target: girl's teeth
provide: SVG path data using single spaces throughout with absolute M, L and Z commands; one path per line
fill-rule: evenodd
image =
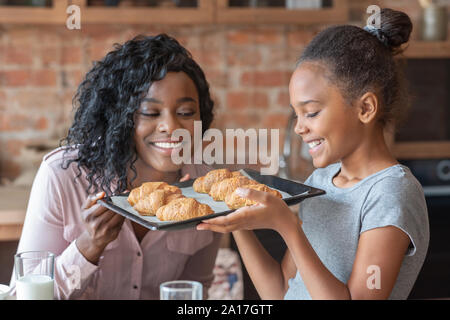
M 171 148 L 176 148 L 180 147 L 182 143 L 180 142 L 174 143 L 160 142 L 156 142 L 154 143 L 157 147 L 170 149 Z
M 308 145 L 310 148 L 314 148 L 315 147 L 323 142 L 323 139 L 319 139 L 321 140 L 316 140 L 310 143 L 308 143 Z

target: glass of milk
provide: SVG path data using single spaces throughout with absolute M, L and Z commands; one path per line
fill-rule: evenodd
M 202 300 L 203 296 L 203 287 L 201 283 L 196 281 L 191 281 L 180 280 L 176 281 L 163 282 L 160 286 L 160 300 Z
M 16 254 L 14 258 L 15 268 L 16 292 L 17 300 L 53 300 L 54 296 L 54 254 L 46 251 L 29 251 Z

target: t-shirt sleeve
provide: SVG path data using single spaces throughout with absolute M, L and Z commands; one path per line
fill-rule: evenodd
M 386 177 L 375 184 L 369 192 L 362 208 L 360 233 L 376 228 L 390 226 L 394 226 L 400 229 L 408 235 L 411 241 L 410 246 L 406 254 L 410 256 L 414 255 L 419 247 L 427 245 L 427 233 L 428 227 L 427 208 L 422 188 L 415 182 L 403 177 Z

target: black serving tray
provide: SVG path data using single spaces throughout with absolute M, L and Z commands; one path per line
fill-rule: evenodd
M 101 205 L 151 230 L 176 230 L 189 228 L 193 228 L 202 221 L 216 217 L 226 215 L 234 211 L 229 209 L 223 202 L 215 202 L 209 195 L 196 193 L 191 189 L 195 179 L 190 180 L 173 184 L 181 189 L 185 196 L 196 198 L 200 202 L 209 204 L 212 208 L 216 207 L 215 213 L 208 215 L 182 221 L 161 221 L 155 217 L 142 216 L 133 209 L 127 202 L 128 193 L 116 196 L 104 198 L 98 201 Z M 284 200 L 289 207 L 299 203 L 305 199 L 325 194 L 324 190 L 319 189 L 297 182 L 269 175 L 262 175 L 257 171 L 249 169 L 241 169 L 241 173 L 246 176 L 281 192 Z

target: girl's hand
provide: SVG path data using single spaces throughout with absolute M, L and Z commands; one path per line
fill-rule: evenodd
M 81 234 L 76 243 L 78 248 L 85 258 L 95 264 L 106 246 L 111 242 L 117 238 L 124 222 L 125 218 L 122 216 L 111 211 L 97 203 L 97 201 L 105 196 L 105 192 L 101 192 L 96 195 L 88 197 L 82 207 L 82 216 L 84 220 L 85 228 L 85 232 Z
M 281 234 L 287 228 L 293 225 L 298 226 L 298 218 L 289 208 L 283 200 L 268 193 L 251 189 L 238 188 L 236 191 L 241 197 L 256 201 L 258 204 L 241 208 L 225 216 L 221 216 L 216 218 L 205 220 L 197 226 L 197 230 L 210 230 L 216 232 L 225 233 L 240 230 L 267 229 L 273 229 Z

